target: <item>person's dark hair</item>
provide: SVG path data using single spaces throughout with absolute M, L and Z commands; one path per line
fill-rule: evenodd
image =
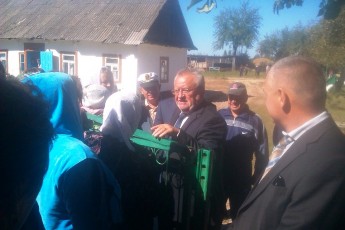
M 106 74 L 108 80 L 111 85 L 111 90 L 112 92 L 116 92 L 118 91 L 117 86 L 115 83 L 112 71 L 111 72 L 110 68 L 103 66 L 105 67 L 101 67 L 100 71 L 100 75 L 102 73 Z M 100 84 L 101 82 L 99 78 Z
M 81 104 L 83 97 L 83 89 L 80 78 L 79 77 L 75 75 L 71 75 L 71 77 L 76 86 L 77 90 L 78 99 Z
M 6 72 L 5 68 L 2 63 L 1 61 L 0 63 L 0 81 L 2 79 L 6 79 Z
M 25 85 L 16 80 L 2 80 L 0 84 L 0 113 L 1 121 L 0 144 L 1 148 L 0 155 L 0 175 L 2 188 L 0 190 L 0 211 L 6 210 L 12 214 L 10 222 L 17 221 L 15 214 L 21 207 L 16 202 L 22 199 L 24 200 L 33 195 L 37 195 L 43 180 L 43 177 L 48 167 L 49 153 L 49 149 L 54 133 L 50 120 L 49 107 L 45 102 L 37 89 L 29 85 Z M 1 225 L 5 224 L 2 221 Z

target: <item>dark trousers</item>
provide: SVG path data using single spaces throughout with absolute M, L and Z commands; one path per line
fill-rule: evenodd
M 233 221 L 236 217 L 236 215 L 241 205 L 244 201 L 250 190 L 250 185 L 245 187 L 243 186 L 233 186 L 226 188 L 225 195 L 225 200 L 224 205 L 226 202 L 228 198 L 230 202 L 230 217 Z

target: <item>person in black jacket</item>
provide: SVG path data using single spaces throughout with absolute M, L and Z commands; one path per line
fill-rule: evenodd
M 186 145 L 195 150 L 202 148 L 208 149 L 213 151 L 214 166 L 212 164 L 213 171 L 210 202 L 211 201 L 209 218 L 202 213 L 197 213 L 202 209 L 195 211 L 195 218 L 192 218 L 191 229 L 201 229 L 203 225 L 203 221 L 207 220 L 208 229 L 216 229 L 220 228 L 222 219 L 222 189 L 221 176 L 220 172 L 222 159 L 222 147 L 225 141 L 226 129 L 226 125 L 224 119 L 217 113 L 216 108 L 213 104 L 204 100 L 205 88 L 205 83 L 204 78 L 198 71 L 187 69 L 182 69 L 176 75 L 174 81 L 174 88 L 172 91 L 177 107 L 173 112 L 171 123 L 159 124 L 152 127 L 153 136 L 161 138 L 162 137 L 169 136 L 182 145 Z

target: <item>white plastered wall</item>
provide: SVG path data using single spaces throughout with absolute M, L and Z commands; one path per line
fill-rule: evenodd
M 160 64 L 160 57 L 169 57 L 169 78 L 167 83 L 162 83 L 161 90 L 164 91 L 171 90 L 173 86 L 173 80 L 177 71 L 187 66 L 187 49 L 168 47 L 155 45 L 143 44 L 136 46 L 132 45 L 114 44 L 105 44 L 92 42 L 58 41 L 34 40 L 21 40 L 11 39 L 13 40 L 0 39 L 0 50 L 8 50 L 8 63 L 9 73 L 15 76 L 19 75 L 19 53 L 24 51 L 24 43 L 45 43 L 45 47 L 46 51 L 52 51 L 54 56 L 60 65 L 60 52 L 77 52 L 77 69 L 78 75 L 81 80 L 83 86 L 94 83 L 98 83 L 98 77 L 99 71 L 103 64 L 103 54 L 111 54 L 120 55 L 121 59 L 120 74 L 121 81 L 117 85 L 119 89 L 124 89 L 132 91 L 136 91 L 137 87 L 136 79 L 139 74 L 147 72 L 156 72 L 159 76 Z

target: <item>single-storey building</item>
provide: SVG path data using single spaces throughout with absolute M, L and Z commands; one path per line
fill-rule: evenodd
M 98 74 L 101 67 L 106 66 L 111 69 L 119 89 L 125 88 L 136 89 L 136 80 L 138 75 L 145 72 L 156 72 L 160 77 L 163 91 L 171 89 L 174 76 L 178 70 L 187 66 L 187 51 L 195 48 L 192 41 L 179 4 L 178 0 L 0 0 L 0 59 L 9 74 L 16 76 L 28 69 L 35 67 L 40 67 L 46 71 L 60 71 L 79 76 L 83 86 L 98 82 Z
M 221 68 L 231 68 L 231 65 L 233 56 L 229 55 L 224 56 L 220 56 L 212 55 L 214 56 L 207 55 L 203 55 L 191 54 L 187 56 L 187 59 L 188 65 L 194 68 L 202 69 L 206 71 L 207 70 L 218 70 Z

